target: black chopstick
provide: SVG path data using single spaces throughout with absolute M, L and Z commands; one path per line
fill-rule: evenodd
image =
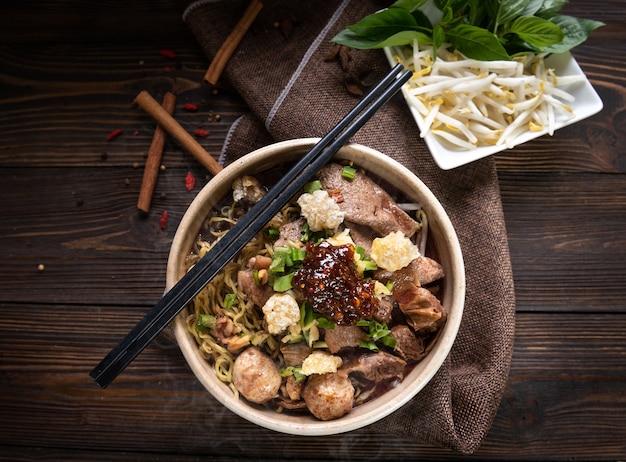
M 247 212 L 213 247 L 205 256 L 172 287 L 111 352 L 91 371 L 90 375 L 100 387 L 106 388 L 128 365 L 173 319 L 203 288 L 271 219 L 336 153 L 371 117 L 380 107 L 399 91 L 412 74 L 409 70 L 402 72 L 402 65 L 398 64 L 326 135 L 290 169 L 288 173 L 271 188 L 266 195 Z

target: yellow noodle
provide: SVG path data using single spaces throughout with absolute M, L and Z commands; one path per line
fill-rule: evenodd
M 210 334 L 198 331 L 196 326 L 201 315 L 206 314 L 215 316 L 222 315 L 231 318 L 237 332 L 248 335 L 252 344 L 262 346 L 272 358 L 278 358 L 280 342 L 264 330 L 262 312 L 251 302 L 246 300 L 245 294 L 237 287 L 237 275 L 240 269 L 245 268 L 250 258 L 257 255 L 271 256 L 273 252 L 271 243 L 266 241 L 262 236 L 258 236 L 246 245 L 235 259 L 227 264 L 224 268 L 196 297 L 190 305 L 186 322 L 188 330 L 194 337 L 204 358 L 211 363 L 218 378 L 229 386 L 237 397 L 238 393 L 232 382 L 232 373 L 235 355 Z M 208 241 L 199 238 L 187 262 L 189 268 L 209 251 L 215 241 L 222 237 L 244 212 L 237 204 L 221 207 L 217 214 L 212 214 L 205 222 L 205 228 L 210 230 L 211 237 Z M 288 205 L 270 221 L 269 226 L 279 227 L 293 219 L 293 215 L 299 210 L 296 206 Z M 230 294 L 235 294 L 235 301 L 229 308 L 225 308 L 225 297 Z

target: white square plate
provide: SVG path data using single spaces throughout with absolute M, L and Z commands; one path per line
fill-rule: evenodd
M 573 118 L 557 117 L 554 128 L 556 130 L 572 124 L 598 113 L 603 107 L 603 103 L 570 52 L 548 56 L 545 60 L 546 66 L 552 68 L 557 76 L 568 75 L 581 75 L 585 77 L 584 81 L 570 86 L 567 90 L 576 99 L 570 105 L 575 113 Z M 440 168 L 447 170 L 461 166 L 496 153 L 509 149 L 507 145 L 485 146 L 477 147 L 471 150 L 452 150 L 443 145 L 438 138 L 429 131 L 425 135 L 424 139 L 435 161 Z M 547 134 L 548 128 L 541 131 L 523 133 L 513 141 L 513 145 L 518 145 Z M 412 105 L 408 104 L 414 118 L 420 131 L 424 128 L 424 119 L 418 111 Z M 390 49 L 385 47 L 384 51 L 391 66 L 396 64 Z M 408 103 L 409 96 L 403 87 L 403 94 Z

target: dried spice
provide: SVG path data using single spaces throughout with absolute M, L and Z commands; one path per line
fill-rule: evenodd
M 190 191 L 194 189 L 196 182 L 196 180 L 194 176 L 191 172 L 187 172 L 185 179 L 185 186 L 188 191 Z
M 161 215 L 160 220 L 160 226 L 161 230 L 165 230 L 167 228 L 169 215 L 167 211 L 165 210 L 164 210 Z
M 188 111 L 189 112 L 195 112 L 199 109 L 197 105 L 192 103 L 187 103 L 183 105 L 184 110 Z
M 177 58 L 177 54 L 173 51 L 166 49 L 161 49 L 163 50 L 159 50 L 159 54 L 164 57 L 167 58 L 173 59 Z
M 208 130 L 204 129 L 197 129 L 194 131 L 194 135 L 197 137 L 201 138 L 205 138 L 209 136 L 210 134 L 210 132 Z
M 110 141 L 116 138 L 121 134 L 122 134 L 122 130 L 120 129 L 116 129 L 107 134 L 106 139 L 108 141 Z

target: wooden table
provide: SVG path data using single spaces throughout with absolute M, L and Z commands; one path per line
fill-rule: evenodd
M 217 156 L 231 123 L 246 109 L 237 95 L 221 87 L 216 93 L 200 82 L 209 63 L 181 19 L 186 0 L 89 2 L 75 0 L 64 2 L 15 2 L 0 9 L 0 460 L 196 460 L 209 456 L 216 459 L 321 459 L 380 460 L 455 458 L 458 454 L 362 430 L 344 435 L 318 438 L 290 437 L 257 428 L 222 408 L 195 380 L 176 346 L 161 340 L 150 345 L 105 393 L 96 387 L 87 373 L 163 293 L 168 248 L 182 213 L 208 177 L 202 166 L 176 143 L 168 140 L 149 217 L 139 216 L 136 206 L 145 158 L 155 128 L 152 119 L 130 102 L 143 89 L 159 95 L 168 90 L 178 94 L 176 117 L 190 132 L 199 127 L 211 131 L 200 143 Z M 475 459 L 610 460 L 626 458 L 626 12 L 622 2 L 572 0 L 565 12 L 608 23 L 573 53 L 604 101 L 605 110 L 590 119 L 497 156 L 497 162 L 509 238 L 517 300 L 517 336 L 508 387 L 492 427 Z M 187 171 L 199 181 L 194 191 L 184 188 Z M 188 102 L 200 105 L 199 112 L 185 112 L 181 105 Z M 160 229 L 161 212 L 169 212 L 167 227 Z M 159 50 L 175 50 L 177 59 L 163 57 Z M 119 137 L 107 142 L 107 134 L 121 128 Z

